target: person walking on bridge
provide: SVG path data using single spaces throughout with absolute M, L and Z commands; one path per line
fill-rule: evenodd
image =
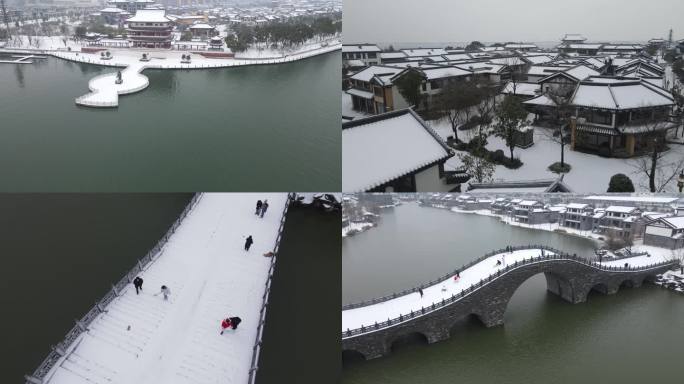
M 261 200 L 258 200 L 256 204 L 256 208 L 255 215 L 259 216 L 261 211 L 262 206 L 263 204 Z
M 224 331 L 229 328 L 231 327 L 231 320 L 230 318 L 226 318 L 222 320 L 221 325 L 221 330 L 220 335 L 223 335 Z
M 170 295 L 171 293 L 170 289 L 165 285 L 162 285 L 160 290 L 161 291 L 154 295 L 155 296 L 156 296 L 160 294 L 163 294 L 164 300 L 166 301 Z
M 251 235 L 249 235 L 246 240 L 245 243 L 244 247 L 245 251 L 249 251 L 250 248 L 253 243 L 253 240 Z
M 139 290 L 142 290 L 143 280 L 141 277 L 137 276 L 133 281 L 136 291 L 136 294 L 139 294 Z
M 231 327 L 234 330 L 236 330 L 238 326 L 241 322 L 241 318 L 236 316 L 237 317 L 231 317 L 229 318 Z
M 262 219 L 268 208 L 269 204 L 268 205 L 268 200 L 264 200 L 263 204 L 262 204 L 260 216 Z
M 419 287 L 418 290 L 419 293 L 421 298 L 422 298 L 424 293 L 423 292 L 422 288 Z

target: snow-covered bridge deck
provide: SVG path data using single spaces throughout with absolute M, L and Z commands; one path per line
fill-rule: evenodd
M 143 291 L 138 296 L 132 284 L 126 285 L 115 297 L 66 350 L 60 351 L 63 355 L 40 382 L 52 384 L 135 383 L 248 383 L 254 346 L 262 313 L 261 308 L 272 259 L 262 255 L 273 250 L 281 228 L 281 221 L 288 198 L 287 194 L 230 194 L 203 194 L 160 251 L 139 275 L 144 279 Z M 229 316 L 239 316 L 243 320 L 237 330 L 220 335 L 220 320 Z M 263 219 L 253 214 L 257 199 L 268 199 L 269 207 Z M 166 301 L 158 294 L 161 285 L 167 285 L 171 291 L 170 299 Z M 254 243 L 249 252 L 243 251 L 246 235 L 253 235 Z
M 454 279 L 455 272 L 421 285 L 423 293 L 422 297 L 415 288 L 399 293 L 359 303 L 344 306 L 342 312 L 342 338 L 352 337 L 358 334 L 371 332 L 375 330 L 394 326 L 420 316 L 433 303 L 441 303 L 437 308 L 458 300 L 481 287 L 483 282 L 487 282 L 504 275 L 518 264 L 521 268 L 527 264 L 546 262 L 555 262 L 567 258 L 597 269 L 612 270 L 635 273 L 673 262 L 663 255 L 639 256 L 601 263 L 563 254 L 559 251 L 548 249 L 543 250 L 535 247 L 524 247 L 510 252 L 496 251 L 472 262 L 460 270 L 458 279 Z M 393 319 L 389 325 L 387 319 Z M 379 328 L 373 325 L 380 324 Z

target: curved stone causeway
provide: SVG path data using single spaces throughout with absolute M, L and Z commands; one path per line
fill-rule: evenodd
M 89 82 L 89 88 L 92 92 L 83 96 L 76 98 L 75 102 L 79 105 L 91 107 L 118 107 L 118 96 L 138 92 L 146 88 L 149 84 L 148 78 L 141 73 L 147 66 L 143 63 L 135 63 L 121 70 L 122 84 L 116 84 L 117 72 L 108 73 L 99 75 L 93 78 Z
M 403 336 L 416 333 L 424 335 L 429 343 L 449 339 L 451 327 L 462 318 L 473 315 L 489 327 L 503 324 L 507 304 L 519 286 L 531 277 L 540 273 L 544 273 L 549 291 L 572 303 L 585 302 L 590 291 L 594 290 L 607 294 L 616 293 L 621 286 L 639 287 L 645 281 L 653 281 L 657 275 L 679 265 L 678 261 L 660 256 L 643 255 L 612 261 L 599 262 L 563 252 L 546 246 L 522 246 L 490 252 L 467 265 L 432 281 L 402 292 L 356 304 L 344 306 L 342 312 L 342 351 L 355 351 L 370 359 L 386 355 L 390 352 L 392 342 Z
M 117 107 L 119 95 L 131 94 L 145 89 L 149 84 L 148 78 L 141 73 L 144 69 L 200 69 L 223 68 L 238 66 L 282 64 L 341 50 L 341 42 L 336 41 L 328 45 L 320 46 L 277 57 L 245 58 L 214 58 L 204 57 L 201 53 L 180 51 L 131 50 L 109 49 L 113 54 L 109 57 L 102 57 L 99 52 L 87 53 L 72 51 L 50 51 L 45 53 L 66 60 L 97 65 L 122 68 L 122 84 L 115 84 L 116 72 L 99 75 L 89 81 L 89 88 L 92 92 L 75 99 L 76 104 L 89 107 Z M 144 52 L 148 54 L 148 62 L 139 60 Z M 184 55 L 191 56 L 190 62 L 183 59 Z

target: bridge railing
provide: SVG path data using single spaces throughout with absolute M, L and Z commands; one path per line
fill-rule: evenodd
M 523 246 L 512 246 L 489 252 L 446 274 L 414 287 L 402 291 L 360 302 L 343 305 L 342 310 L 352 309 L 374 304 L 390 300 L 412 293 L 418 292 L 419 289 L 434 285 L 451 277 L 462 271 L 471 267 L 488 258 L 497 254 L 505 253 L 511 251 L 516 251 L 530 249 L 544 249 L 553 252 L 561 252 L 544 245 L 525 245 Z
M 353 329 L 342 330 L 341 337 L 346 338 L 390 327 L 397 324 L 434 311 L 458 301 L 509 272 L 522 266 L 552 260 L 568 260 L 586 265 L 593 268 L 608 272 L 631 272 L 646 271 L 667 266 L 679 265 L 677 260 L 669 260 L 642 266 L 611 266 L 573 254 L 566 253 L 544 245 L 529 245 L 525 246 L 515 246 L 500 250 L 490 252 L 458 269 L 451 273 L 430 282 L 408 290 L 365 302 L 369 305 L 385 301 L 408 294 L 417 292 L 419 288 L 435 285 L 450 278 L 456 274 L 485 259 L 494 255 L 518 250 L 535 249 L 550 251 L 542 255 L 523 259 L 507 265 L 477 282 L 472 284 L 448 298 L 444 298 L 439 302 L 434 302 L 430 305 L 393 318 L 389 318 L 385 321 L 376 322 Z M 354 306 L 342 309 L 357 308 L 363 306 L 359 303 Z
M 130 271 L 121 279 L 117 283 L 113 284 L 111 288 L 81 319 L 77 320 L 74 326 L 66 335 L 64 339 L 55 346 L 51 346 L 51 351 L 34 372 L 30 375 L 25 376 L 26 384 L 42 384 L 49 373 L 62 357 L 66 355 L 69 349 L 78 339 L 81 334 L 87 331 L 88 327 L 125 288 L 140 272 L 145 270 L 149 265 L 163 253 L 163 249 L 165 245 L 197 203 L 201 198 L 201 193 L 196 193 L 189 202 L 176 220 L 164 235 L 144 257 L 140 258 Z
M 258 324 L 256 334 L 255 342 L 252 349 L 252 354 L 248 379 L 248 384 L 254 384 L 258 368 L 259 359 L 267 308 L 274 271 L 280 244 L 288 210 L 290 205 L 295 199 L 295 193 L 289 193 L 287 199 L 282 215 L 274 246 L 268 273 L 263 293 Z

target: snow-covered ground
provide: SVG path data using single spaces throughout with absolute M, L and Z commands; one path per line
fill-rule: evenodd
M 371 228 L 375 225 L 374 224 L 370 222 L 353 222 L 349 224 L 349 225 L 342 228 L 342 237 L 346 237 L 350 235 L 350 233 L 356 234 L 362 232 Z
M 243 383 L 247 382 L 266 281 L 271 259 L 262 255 L 273 249 L 287 195 L 283 194 L 204 194 L 167 243 L 159 257 L 140 275 L 144 280 L 143 291 L 137 296 L 133 286 L 129 284 L 92 324 L 53 369 L 44 383 L 54 384 L 133 383 Z M 229 316 L 238 316 L 243 320 L 237 330 L 220 335 L 220 320 Z M 262 220 L 254 214 L 255 201 L 268 198 L 270 207 Z M 162 283 L 172 290 L 168 302 L 157 294 Z M 253 235 L 254 243 L 249 252 L 243 250 L 246 235 Z
M 607 190 L 609 181 L 614 174 L 623 173 L 631 178 L 637 192 L 648 192 L 648 181 L 645 176 L 637 172 L 633 166 L 634 160 L 628 159 L 607 158 L 570 150 L 568 144 L 565 149 L 565 162 L 572 166 L 572 170 L 566 174 L 563 181 L 576 193 L 587 193 Z M 555 162 L 560 161 L 560 149 L 559 145 L 549 140 L 544 134 L 545 128 L 535 127 L 534 138 L 534 145 L 527 149 L 515 148 L 514 156 L 519 158 L 525 164 L 517 169 L 510 169 L 497 164 L 494 176 L 494 180 L 505 180 L 509 181 L 557 178 L 558 175 L 548 170 L 548 166 Z M 670 149 L 661 161 L 662 165 L 676 162 L 684 157 L 684 145 L 671 144 Z M 453 136 L 453 132 L 448 122 L 442 121 L 427 121 L 442 137 Z M 494 136 L 489 136 L 487 148 L 491 151 L 501 149 L 508 157 L 508 149 L 502 139 Z M 476 132 L 472 131 L 458 131 L 460 140 L 469 140 L 471 135 Z M 664 192 L 676 192 L 676 183 L 671 182 Z
M 342 116 L 354 117 L 355 119 L 372 116 L 367 114 L 354 110 L 351 97 L 352 96 L 342 91 Z

